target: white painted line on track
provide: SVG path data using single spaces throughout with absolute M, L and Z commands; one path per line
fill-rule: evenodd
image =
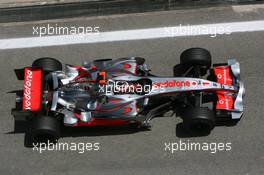
M 101 43 L 106 42 L 125 41 L 138 40 L 149 39 L 168 38 L 186 36 L 212 35 L 219 34 L 223 34 L 223 30 L 227 29 L 229 33 L 246 32 L 264 31 L 264 20 L 257 21 L 253 21 L 235 22 L 225 23 L 207 24 L 199 25 L 175 26 L 165 27 L 151 28 L 130 30 L 116 31 L 103 32 L 91 34 L 83 35 L 61 35 L 38 37 L 12 38 L 13 39 L 0 39 L 0 49 L 11 49 L 28 48 L 39 47 L 56 46 L 78 44 Z M 219 29 L 219 31 L 215 31 L 214 29 Z

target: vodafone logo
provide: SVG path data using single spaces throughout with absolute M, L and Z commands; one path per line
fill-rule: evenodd
M 219 104 L 223 105 L 225 102 L 224 100 L 219 100 Z
M 212 68 L 214 69 L 214 72 L 217 78 L 217 82 L 223 84 L 232 85 L 232 79 L 230 66 L 220 66 Z
M 24 87 L 24 98 L 25 98 L 24 102 L 25 102 L 24 106 L 26 110 L 31 110 L 31 104 L 32 106 L 31 99 L 31 90 L 32 84 L 33 74 L 31 70 L 26 70 L 25 74 L 26 74 L 25 78 Z
M 37 111 L 40 109 L 41 99 L 41 93 L 42 75 L 42 70 L 39 68 L 25 68 L 24 71 L 24 84 L 23 103 L 23 110 Z
M 174 80 L 168 81 L 168 80 L 164 82 L 157 82 L 153 85 L 159 87 L 163 87 L 167 88 L 168 87 L 189 87 L 191 86 L 191 82 L 187 80 L 188 81 L 180 81 Z
M 218 95 L 218 100 L 216 106 L 217 109 L 224 109 L 228 110 L 233 109 L 233 102 L 234 104 L 233 99 L 233 97 L 231 96 L 226 96 L 218 92 L 217 97 Z
M 217 78 L 220 79 L 222 79 L 222 75 L 221 74 L 217 74 Z

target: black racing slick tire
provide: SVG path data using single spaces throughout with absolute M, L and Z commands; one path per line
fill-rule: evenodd
M 199 65 L 200 66 L 206 66 L 208 69 L 209 67 L 210 69 L 212 60 L 211 59 L 211 55 L 209 51 L 205 49 L 201 48 L 191 48 L 182 52 L 180 56 L 180 63 L 184 65 L 193 66 Z
M 59 139 L 60 135 L 60 128 L 61 124 L 60 123 L 56 118 L 49 116 L 42 116 L 32 120 L 30 131 L 31 138 L 34 143 L 47 143 L 48 141 L 51 142 L 55 142 Z
M 190 66 L 187 66 L 182 64 L 178 64 L 174 66 L 173 69 L 174 77 L 184 77 L 187 72 L 190 68 Z
M 62 66 L 61 62 L 56 59 L 48 57 L 45 57 L 37 59 L 32 63 L 32 67 L 41 67 L 44 73 L 48 73 L 56 71 L 58 71 L 62 70 Z
M 213 111 L 205 107 L 196 107 L 185 111 L 183 115 L 183 122 L 186 127 L 191 131 L 202 133 L 210 133 L 210 132 L 215 126 L 215 115 Z
M 107 62 L 113 60 L 111 59 L 96 59 L 98 60 L 94 60 L 93 62 L 98 63 Z

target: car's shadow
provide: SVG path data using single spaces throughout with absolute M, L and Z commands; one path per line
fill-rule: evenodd
M 115 126 L 103 126 L 81 127 L 71 128 L 67 127 L 63 127 L 62 132 L 62 137 L 72 137 L 89 136 L 97 136 L 116 135 L 122 135 L 131 134 L 142 131 L 147 131 L 144 129 L 139 128 L 135 125 L 117 125 Z
M 176 134 L 176 136 L 180 138 L 184 138 L 197 137 L 207 136 L 211 133 L 207 131 L 192 131 L 186 128 L 186 126 L 181 122 L 180 124 L 179 122 L 176 126 L 176 130 L 175 128 Z
M 62 126 L 61 131 L 61 138 L 72 137 L 81 137 L 83 136 L 88 137 L 114 135 L 123 135 L 132 134 L 143 131 L 148 131 L 151 129 L 147 128 L 139 128 L 138 125 L 128 124 L 126 125 L 104 126 L 100 126 L 84 127 L 86 126 L 80 127 L 70 127 Z M 24 146 L 27 147 L 32 147 L 32 141 L 30 136 L 27 131 L 28 131 L 28 124 L 24 122 L 25 123 L 21 123 L 13 130 L 15 131 L 4 133 L 7 134 L 16 134 L 23 133 L 25 134 L 24 141 Z
M 176 136 L 180 138 L 186 138 L 195 137 L 199 137 L 208 136 L 210 133 L 210 131 L 202 131 L 204 130 L 196 131 L 198 130 L 193 131 L 189 130 L 184 124 L 182 121 L 181 123 L 177 123 L 176 126 L 175 133 L 176 131 Z M 229 127 L 234 126 L 238 123 L 238 119 L 237 121 L 219 122 L 217 122 L 215 126 L 217 127 L 218 126 Z
M 143 132 L 149 131 L 152 129 L 150 128 L 140 128 L 136 125 L 132 125 L 131 124 L 127 125 L 123 125 L 107 126 L 103 126 L 81 127 L 68 127 L 62 126 L 62 129 L 61 134 L 62 132 L 61 138 L 72 137 L 83 137 L 81 136 L 90 137 L 94 137 L 112 135 L 122 135 L 133 134 L 135 133 L 145 131 Z M 207 136 L 211 133 L 209 132 L 205 132 L 191 131 L 187 129 L 185 125 L 181 122 L 182 123 L 177 123 L 176 126 L 175 133 L 178 138 L 183 138 L 200 137 Z M 14 134 L 25 133 L 24 146 L 27 147 L 32 147 L 32 140 L 31 140 L 29 135 L 27 134 L 28 124 L 24 122 L 22 122 L 15 126 L 18 126 L 13 130 L 15 131 L 4 133 L 7 134 Z M 236 125 L 237 122 L 231 122 L 227 123 L 219 123 L 215 126 L 232 126 Z

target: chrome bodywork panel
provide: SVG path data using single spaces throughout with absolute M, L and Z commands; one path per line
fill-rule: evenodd
M 56 111 L 64 115 L 64 121 L 65 125 L 74 125 L 79 120 L 74 114 L 76 110 L 80 111 L 80 120 L 84 122 L 89 122 L 93 118 L 112 118 L 133 119 L 141 112 L 143 107 L 148 105 L 151 97 L 164 94 L 177 94 L 182 92 L 203 91 L 211 91 L 224 90 L 230 93 L 236 94 L 236 99 L 234 103 L 234 110 L 232 110 L 232 119 L 238 119 L 242 117 L 243 109 L 242 100 L 245 92 L 243 83 L 240 80 L 240 70 L 239 63 L 234 60 L 229 60 L 228 63 L 230 66 L 235 79 L 234 84 L 232 85 L 220 84 L 216 82 L 198 78 L 176 77 L 156 77 L 148 74 L 149 71 L 142 58 L 134 57 L 130 58 L 123 58 L 112 60 L 108 59 L 101 61 L 84 62 L 82 67 L 80 66 L 76 66 L 66 65 L 65 72 L 60 71 L 52 73 L 54 89 L 51 108 L 52 111 Z M 129 85 L 134 88 L 141 84 L 149 87 L 147 92 L 140 93 L 136 92 L 128 92 L 128 86 Z M 100 81 L 100 72 L 105 72 L 102 79 L 106 81 L 103 85 L 97 82 Z M 121 88 L 115 87 L 117 82 L 123 84 L 127 85 Z M 117 92 L 113 91 L 117 89 Z M 58 103 L 60 106 L 58 109 Z

